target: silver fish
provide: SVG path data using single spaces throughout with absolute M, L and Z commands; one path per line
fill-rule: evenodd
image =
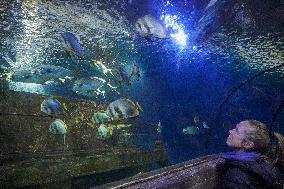
M 109 104 L 106 111 L 109 116 L 113 118 L 111 119 L 120 119 L 120 118 L 124 119 L 138 116 L 142 109 L 138 102 L 135 103 L 129 99 L 123 98 L 119 98 L 121 99 L 116 100 Z
M 147 38 L 148 37 L 154 37 L 163 39 L 165 38 L 169 38 L 169 37 L 166 31 L 166 27 L 157 19 L 153 16 L 149 14 L 142 17 L 137 20 L 135 26 L 138 32 L 143 36 Z

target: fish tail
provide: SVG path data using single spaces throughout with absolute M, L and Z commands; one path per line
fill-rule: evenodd
M 143 110 L 139 103 L 137 102 L 136 101 L 136 105 L 138 109 L 138 110 L 142 112 Z

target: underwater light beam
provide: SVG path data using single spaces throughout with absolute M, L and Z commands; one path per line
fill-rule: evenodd
M 15 44 L 15 49 L 17 53 L 16 56 L 16 62 L 14 62 L 11 66 L 15 69 L 30 69 L 35 63 L 35 57 L 39 57 L 42 53 L 41 49 L 37 46 L 36 45 L 39 40 L 43 35 L 42 31 L 42 27 L 44 24 L 42 20 L 38 16 L 38 9 L 37 3 L 34 2 L 28 6 L 24 3 L 22 5 L 19 14 L 21 17 L 20 22 L 22 23 L 22 27 L 20 32 L 19 33 L 20 40 L 16 41 Z M 29 7 L 33 7 L 33 11 L 29 11 Z
M 181 24 L 178 24 L 178 16 L 176 15 L 170 15 L 166 14 L 161 17 L 164 21 L 166 28 L 170 28 L 175 32 L 170 34 L 170 35 L 178 44 L 182 46 L 186 46 L 187 39 L 187 35 L 185 33 L 183 27 L 185 27 Z
M 178 32 L 174 34 L 171 34 L 171 37 L 179 44 L 183 46 L 187 45 L 186 44 L 187 35 L 184 33 L 183 29 L 179 30 L 178 31 Z

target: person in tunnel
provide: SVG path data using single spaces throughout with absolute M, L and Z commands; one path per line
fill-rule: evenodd
M 235 128 L 229 131 L 229 135 L 226 142 L 229 147 L 233 148 L 234 152 L 225 153 L 223 157 L 225 161 L 217 165 L 217 184 L 216 188 L 221 189 L 273 189 L 284 188 L 283 185 L 284 152 L 284 137 L 278 133 L 271 133 L 264 123 L 254 120 L 246 120 L 237 124 Z M 272 141 L 276 140 L 276 143 Z

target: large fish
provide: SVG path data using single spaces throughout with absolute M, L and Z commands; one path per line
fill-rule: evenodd
M 78 56 L 83 57 L 84 53 L 82 48 L 81 47 L 78 39 L 77 39 L 73 33 L 69 32 L 65 32 L 61 34 L 64 39 L 65 42 L 67 46 L 67 51 L 70 52 L 70 50 L 74 51 Z
M 67 130 L 67 126 L 62 120 L 58 119 L 57 119 L 51 123 L 49 129 L 49 130 L 52 134 L 59 135 L 63 135 L 63 136 L 64 146 L 65 144 L 65 137 Z
M 143 17 L 139 18 L 136 22 L 135 26 L 138 32 L 147 39 L 147 38 L 154 37 L 163 39 L 165 38 L 169 38 L 169 36 L 166 31 L 166 27 L 157 19 L 153 16 L 149 14 Z
M 105 91 L 106 83 L 101 80 L 97 78 L 82 78 L 77 80 L 76 80 L 73 86 L 72 90 L 78 94 L 85 96 L 92 97 L 97 97 L 101 95 L 104 97 L 105 93 Z
M 200 131 L 199 132 L 199 127 L 193 126 L 188 126 L 190 127 L 183 128 L 182 133 L 186 134 L 187 135 L 198 135 Z
M 120 99 L 114 101 L 108 105 L 106 112 L 110 117 L 115 120 L 120 118 L 124 119 L 138 116 L 142 109 L 141 107 L 137 102 L 135 103 L 129 99 L 124 98 L 120 98 Z
M 64 135 L 66 134 L 67 126 L 62 120 L 58 119 L 57 119 L 51 123 L 49 129 L 49 131 L 53 134 L 60 135 Z
M 12 81 L 30 83 L 35 83 L 42 84 L 49 81 L 60 81 L 60 78 L 70 78 L 72 77 L 68 77 L 72 74 L 71 71 L 65 68 L 59 66 L 49 65 L 41 65 L 39 66 L 34 68 L 30 70 L 21 70 L 13 72 Z

